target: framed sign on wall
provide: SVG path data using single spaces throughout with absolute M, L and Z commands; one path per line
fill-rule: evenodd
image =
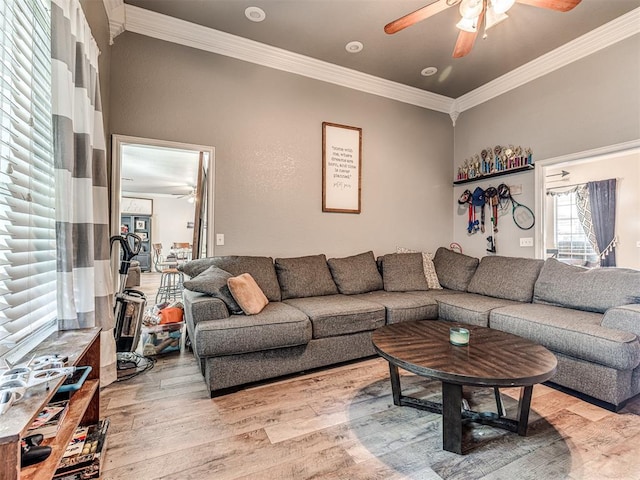
M 322 205 L 322 212 L 361 213 L 361 177 L 362 155 L 362 128 L 341 125 L 327 122 L 323 122 L 323 132 Z
M 129 214 L 150 215 L 154 214 L 153 213 L 153 200 L 149 199 L 126 197 L 122 197 L 121 202 L 121 212 Z

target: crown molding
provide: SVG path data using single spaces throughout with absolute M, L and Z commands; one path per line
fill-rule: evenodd
M 132 32 L 226 56 L 361 91 L 444 113 L 448 113 L 453 99 L 367 74 L 244 38 L 195 24 L 137 7 L 125 4 L 126 30 Z
M 635 9 L 620 17 L 470 92 L 455 99 L 384 79 L 220 31 L 123 3 L 123 0 L 103 0 L 109 17 L 112 39 L 124 30 L 170 42 L 218 54 L 349 88 L 436 111 L 449 114 L 454 126 L 459 115 L 463 112 L 503 94 L 640 32 L 640 8 Z
M 110 35 L 109 44 L 113 45 L 115 38 L 120 34 L 125 31 L 125 9 L 123 0 L 103 0 L 109 23 L 109 27 Z
M 640 7 L 629 12 L 536 59 L 456 99 L 455 103 L 460 112 L 465 111 L 545 75 L 640 32 Z

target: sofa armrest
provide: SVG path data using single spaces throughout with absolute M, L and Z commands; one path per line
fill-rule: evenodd
M 230 314 L 228 309 L 223 301 L 217 298 L 204 294 L 192 292 L 187 290 L 183 290 L 183 296 L 186 320 L 195 326 L 201 321 L 229 318 Z
M 639 337 L 640 337 L 640 304 L 631 304 L 611 308 L 606 311 L 601 324 L 602 326 L 632 333 Z

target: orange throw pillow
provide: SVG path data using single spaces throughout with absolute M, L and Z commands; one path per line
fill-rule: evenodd
M 246 315 L 254 315 L 260 313 L 269 302 L 263 292 L 250 274 L 245 273 L 238 276 L 229 278 L 227 282 L 230 291 L 233 297 Z

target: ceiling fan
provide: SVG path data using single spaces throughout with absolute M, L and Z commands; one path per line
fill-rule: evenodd
M 456 25 L 460 32 L 453 53 L 454 58 L 463 57 L 470 53 L 480 28 L 484 21 L 485 36 L 487 30 L 508 17 L 506 13 L 516 2 L 542 8 L 563 12 L 569 11 L 579 4 L 582 0 L 438 0 L 428 5 L 395 20 L 386 25 L 384 29 L 387 34 L 393 34 L 428 18 L 449 8 L 459 4 L 459 10 L 462 18 Z

